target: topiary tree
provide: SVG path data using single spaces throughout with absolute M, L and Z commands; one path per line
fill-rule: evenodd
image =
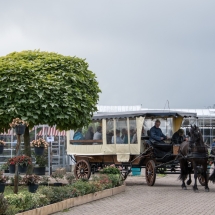
M 12 120 L 14 118 L 18 117 L 29 122 L 29 126 L 31 129 L 34 125 L 43 124 L 47 124 L 50 126 L 56 125 L 58 129 L 63 130 L 75 129 L 84 126 L 90 122 L 93 112 L 97 111 L 96 106 L 99 96 L 100 91 L 95 74 L 88 69 L 88 63 L 84 60 L 77 57 L 64 56 L 56 53 L 44 52 L 37 50 L 31 51 L 14 52 L 3 57 L 0 57 L 0 131 L 2 131 L 9 128 L 9 124 Z M 27 128 L 24 135 L 25 149 L 25 154 L 30 155 L 30 147 L 29 128 Z

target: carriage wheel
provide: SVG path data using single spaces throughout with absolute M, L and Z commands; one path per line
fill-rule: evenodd
M 74 173 L 75 177 L 78 179 L 89 179 L 91 174 L 91 169 L 89 163 L 85 160 L 81 160 L 77 162 L 75 166 Z
M 145 174 L 146 180 L 148 186 L 153 186 L 155 182 L 156 178 L 156 173 L 155 162 L 153 160 L 149 160 L 146 164 L 145 170 Z
M 205 179 L 203 175 L 202 174 L 198 174 L 198 176 L 197 176 L 200 184 L 203 186 L 205 186 Z M 207 174 L 207 178 L 209 179 L 209 174 Z

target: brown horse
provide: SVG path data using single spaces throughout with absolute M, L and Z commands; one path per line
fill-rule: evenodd
M 207 149 L 204 144 L 202 135 L 199 128 L 195 125 L 191 126 L 190 133 L 190 140 L 188 143 L 187 141 L 182 143 L 180 147 L 180 155 L 183 157 L 180 159 L 180 163 L 181 173 L 179 177 L 182 181 L 182 189 L 187 189 L 185 183 L 188 173 L 189 175 L 189 179 L 187 182 L 188 186 L 191 182 L 191 174 L 192 168 L 194 171 L 194 176 L 195 182 L 193 188 L 194 192 L 198 190 L 197 185 L 197 180 L 198 174 L 202 174 L 205 180 L 205 191 L 209 191 L 207 175 L 207 168 L 208 154 Z M 189 163 L 191 164 L 189 168 Z

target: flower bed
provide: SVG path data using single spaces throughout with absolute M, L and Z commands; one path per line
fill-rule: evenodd
M 18 194 L 7 194 L 4 198 L 8 203 L 7 214 L 13 215 L 19 212 L 19 215 L 35 214 L 40 215 L 50 214 L 68 208 L 88 202 L 116 194 L 119 192 L 124 191 L 124 185 L 122 185 L 122 181 L 120 175 L 116 174 L 101 174 L 100 176 L 94 177 L 91 181 L 85 180 L 78 180 L 71 184 L 62 187 L 44 186 L 40 186 L 36 193 L 30 193 L 25 191 Z M 0 206 L 1 208 L 1 201 Z

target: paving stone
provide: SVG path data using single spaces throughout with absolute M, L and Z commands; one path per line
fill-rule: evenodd
M 198 193 L 193 192 L 192 186 L 188 186 L 188 190 L 181 190 L 181 182 L 177 180 L 178 175 L 169 175 L 165 177 L 161 177 L 157 179 L 154 186 L 150 187 L 146 185 L 145 179 L 143 176 L 139 177 L 128 177 L 126 181 L 126 191 L 117 195 L 99 200 L 89 203 L 71 208 L 68 212 L 59 212 L 54 215 L 96 215 L 94 214 L 103 215 L 122 215 L 128 214 L 137 215 L 145 214 L 156 215 L 178 215 L 176 214 L 185 215 L 206 215 L 215 214 L 215 208 L 214 204 L 215 194 L 215 184 L 209 183 L 210 191 L 209 193 L 205 192 L 203 187 L 200 185 L 198 185 L 199 191 Z

